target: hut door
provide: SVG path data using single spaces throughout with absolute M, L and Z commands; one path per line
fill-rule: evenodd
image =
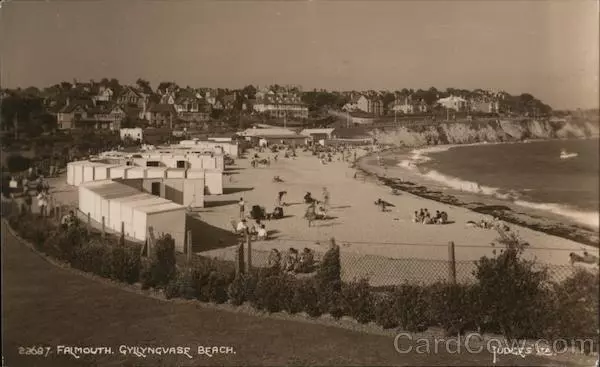
M 161 183 L 159 182 L 152 182 L 151 187 L 151 194 L 160 197 L 161 191 Z

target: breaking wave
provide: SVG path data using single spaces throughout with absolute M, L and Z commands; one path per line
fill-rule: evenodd
M 435 170 L 424 170 L 419 166 L 424 163 L 431 161 L 431 157 L 427 156 L 428 153 L 446 151 L 454 146 L 444 146 L 442 147 L 433 147 L 422 149 L 412 150 L 410 159 L 400 161 L 397 166 L 410 170 L 428 179 L 439 183 L 446 187 L 459 191 L 491 196 L 500 199 L 510 201 L 517 205 L 532 209 L 545 211 L 568 218 L 578 223 L 595 228 L 600 228 L 599 212 L 583 211 L 565 205 L 552 203 L 536 203 L 528 201 L 522 199 L 519 192 L 512 190 L 503 190 L 497 187 L 483 186 L 478 183 L 443 174 Z

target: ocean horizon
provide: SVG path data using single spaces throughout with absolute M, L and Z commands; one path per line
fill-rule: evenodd
M 598 228 L 600 205 L 598 187 L 599 157 L 600 139 L 587 139 L 534 141 L 521 143 L 464 145 L 454 146 L 439 146 L 413 150 L 410 159 L 395 163 L 399 166 L 416 171 L 422 176 L 456 190 L 491 196 L 500 199 L 510 201 L 520 206 L 554 213 L 591 227 Z

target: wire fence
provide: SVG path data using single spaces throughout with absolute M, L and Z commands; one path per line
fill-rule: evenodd
M 337 240 L 340 245 L 340 256 L 342 280 L 347 282 L 365 279 L 374 287 L 393 286 L 406 283 L 415 284 L 429 284 L 440 282 L 472 283 L 476 281 L 476 262 L 454 259 L 454 244 L 446 259 L 429 259 L 421 257 L 392 257 L 370 254 L 358 253 L 347 248 L 346 244 L 367 245 L 372 248 L 379 245 L 384 246 L 388 245 L 423 248 L 427 246 L 432 253 L 448 251 L 448 244 L 429 244 L 351 241 Z M 272 239 L 271 240 L 253 244 L 250 261 L 254 267 L 268 267 L 271 249 L 276 248 L 283 252 L 292 247 L 300 251 L 305 247 L 312 248 L 317 264 L 325 255 L 325 246 L 330 240 L 318 241 L 298 238 Z M 88 224 L 88 215 L 79 211 L 75 204 L 62 202 L 52 198 L 49 203 L 46 215 L 59 223 L 71 211 L 75 212 L 82 223 Z M 551 281 L 560 281 L 573 275 L 580 266 L 546 264 L 537 262 L 535 266 L 539 270 L 546 269 Z M 26 196 L 7 200 L 3 197 L 2 215 L 6 216 L 17 211 L 28 211 L 39 214 L 39 209 L 35 203 L 27 202 Z M 229 245 L 195 254 L 233 263 L 238 261 L 238 245 L 233 246 Z M 557 250 L 564 252 L 569 249 L 532 247 L 531 249 L 548 251 Z M 185 233 L 171 233 L 172 236 L 180 237 L 184 243 L 189 242 Z M 101 231 L 100 223 L 89 223 L 89 227 L 96 232 Z M 456 247 L 462 249 L 469 248 L 476 249 L 482 246 L 461 245 Z M 107 228 L 105 232 L 119 235 L 120 231 Z M 140 242 L 126 235 L 126 241 Z M 194 241 L 203 241 L 204 239 L 194 238 Z M 597 267 L 590 267 L 592 271 L 597 271 Z
M 431 284 L 439 282 L 453 282 L 467 284 L 476 282 L 477 261 L 466 261 L 436 260 L 416 258 L 393 258 L 376 255 L 357 254 L 346 250 L 342 247 L 340 251 L 341 275 L 343 281 L 348 282 L 367 279 L 370 285 L 376 287 L 384 287 L 405 284 Z M 535 266 L 536 270 L 546 269 L 551 281 L 560 281 L 573 275 L 579 267 L 536 263 Z M 223 261 L 237 262 L 238 246 L 205 252 L 201 255 Z M 251 264 L 255 267 L 269 267 L 270 251 L 255 249 L 251 249 Z M 321 261 L 326 252 L 313 250 L 316 263 Z M 296 249 L 301 253 L 301 247 Z

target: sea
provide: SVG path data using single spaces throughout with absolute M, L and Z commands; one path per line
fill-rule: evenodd
M 493 196 L 500 199 L 509 200 L 518 205 L 561 215 L 586 226 L 598 228 L 600 203 L 599 196 L 599 154 L 600 142 L 597 138 L 585 140 L 553 140 L 518 143 L 465 145 L 448 147 L 432 147 L 413 151 L 410 159 L 402 161 L 397 165 L 418 171 L 423 176 L 454 189 Z M 561 158 L 561 152 L 566 152 L 569 158 Z

